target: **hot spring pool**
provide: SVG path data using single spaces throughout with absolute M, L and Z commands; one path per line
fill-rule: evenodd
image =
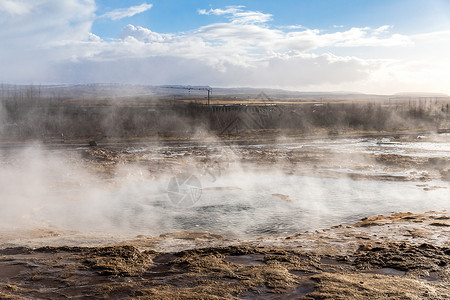
M 422 182 L 397 182 L 366 180 L 358 181 L 345 178 L 338 179 L 276 174 L 256 173 L 224 176 L 213 182 L 203 182 L 201 193 L 192 206 L 178 206 L 173 204 L 167 192 L 167 181 L 161 180 L 156 182 L 135 184 L 97 194 L 88 201 L 92 209 L 90 214 L 76 212 L 84 207 L 78 203 L 70 208 L 80 219 L 74 223 L 73 217 L 66 225 L 64 219 L 60 220 L 61 226 L 67 226 L 73 229 L 78 226 L 87 226 L 91 229 L 151 235 L 180 231 L 207 231 L 233 238 L 254 238 L 262 236 L 276 236 L 326 228 L 334 225 L 354 223 L 365 217 L 381 214 L 390 214 L 396 212 L 423 212 L 431 210 L 450 210 L 449 183 L 440 181 L 427 182 L 428 186 L 434 186 L 436 189 L 424 190 Z

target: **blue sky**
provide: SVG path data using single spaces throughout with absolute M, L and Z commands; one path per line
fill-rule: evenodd
M 350 91 L 387 94 L 408 91 L 424 91 L 450 93 L 450 88 L 447 84 L 450 67 L 450 57 L 447 53 L 450 46 L 450 0 L 307 0 L 253 1 L 156 0 L 152 1 L 84 0 L 0 0 L 0 65 L 0 82 L 29 84 L 111 82 L 149 84 L 194 84 L 227 87 L 233 86 L 268 87 L 308 91 Z
M 160 0 L 148 2 L 153 5 L 151 9 L 138 15 L 114 22 L 109 20 L 99 20 L 93 24 L 93 33 L 106 37 L 116 37 L 118 31 L 130 22 L 136 25 L 148 28 L 154 31 L 167 33 L 192 30 L 213 22 L 224 21 L 225 18 L 215 18 L 211 16 L 202 16 L 197 13 L 198 9 L 221 8 L 234 5 L 244 5 L 249 10 L 273 14 L 272 26 L 284 26 L 296 24 L 312 28 L 317 28 L 333 30 L 335 25 L 347 27 L 363 27 L 368 26 L 377 27 L 387 24 L 393 25 L 396 31 L 404 33 L 413 33 L 426 32 L 430 30 L 437 30 L 448 29 L 450 24 L 450 1 L 444 0 L 326 0 L 240 1 L 174 1 Z M 138 5 L 145 3 L 138 0 L 127 1 L 111 0 L 96 1 L 98 9 L 97 13 L 102 14 L 114 9 Z

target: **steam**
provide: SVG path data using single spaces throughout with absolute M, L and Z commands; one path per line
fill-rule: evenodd
M 134 236 L 138 234 L 153 235 L 182 230 L 203 230 L 240 238 L 286 234 L 355 222 L 361 217 L 409 210 L 418 211 L 450 209 L 448 195 L 449 183 L 434 180 L 430 185 L 439 185 L 436 189 L 424 190 L 420 181 L 391 182 L 380 180 L 353 180 L 351 175 L 358 172 L 377 172 L 383 168 L 373 157 L 373 146 L 382 141 L 347 139 L 306 139 L 301 142 L 291 140 L 289 132 L 324 133 L 332 137 L 346 130 L 388 130 L 447 127 L 448 109 L 446 99 L 437 99 L 411 104 L 403 100 L 395 107 L 362 103 L 340 104 L 326 103 L 321 106 L 302 104 L 295 108 L 281 104 L 278 111 L 264 110 L 252 116 L 246 111 L 234 110 L 213 112 L 198 104 L 169 104 L 159 99 L 95 99 L 95 108 L 86 109 L 88 103 L 81 99 L 73 105 L 67 98 L 40 98 L 40 89 L 31 87 L 20 91 L 9 89 L 0 106 L 0 130 L 2 142 L 0 153 L 0 225 L 4 228 L 52 228 L 63 231 L 102 232 Z M 175 175 L 186 172 L 197 177 L 202 184 L 201 199 L 191 207 L 177 207 L 168 198 L 168 184 Z M 278 133 L 272 142 L 233 143 L 215 135 L 234 121 L 239 120 L 247 127 L 260 124 Z M 113 146 L 121 150 L 116 161 L 108 161 L 108 157 L 89 156 L 92 151 L 104 151 L 100 146 L 97 150 L 61 143 L 61 133 L 74 141 L 94 139 L 101 145 L 104 137 L 109 141 L 150 137 L 154 139 L 140 148 L 131 143 L 126 148 L 123 142 Z M 437 158 L 448 153 L 448 139 L 430 139 L 430 143 L 439 143 L 438 151 L 425 149 L 425 157 Z M 23 142 L 32 139 L 46 140 L 48 135 L 60 140 L 47 144 Z M 406 149 L 394 145 L 391 153 L 397 154 Z M 415 172 L 420 171 L 391 168 L 391 172 Z M 304 161 L 292 161 L 301 150 Z M 127 101 L 146 104 L 136 108 Z M 435 171 L 439 168 L 447 172 L 445 165 L 438 165 Z M 177 142 L 180 136 L 186 141 Z M 334 172 L 342 175 L 329 176 Z
M 243 163 L 239 148 L 225 145 L 211 136 L 205 138 L 203 129 L 199 131 L 203 138 L 209 141 L 205 148 L 215 147 L 216 151 L 210 151 L 205 162 L 189 156 L 179 162 L 172 167 L 155 171 L 140 163 L 129 163 L 116 166 L 111 174 L 99 173 L 76 152 L 51 150 L 39 144 L 33 144 L 20 149 L 3 150 L 1 154 L 0 187 L 0 225 L 5 228 L 36 228 L 45 227 L 84 232 L 100 232 L 118 233 L 133 236 L 138 234 L 157 235 L 166 232 L 186 230 L 205 230 L 234 237 L 249 238 L 266 235 L 276 235 L 323 228 L 342 223 L 352 223 L 359 218 L 376 214 L 398 212 L 407 210 L 418 211 L 449 209 L 448 192 L 449 185 L 441 182 L 442 188 L 426 192 L 414 182 L 356 181 L 346 178 L 324 178 L 298 169 L 285 172 L 290 168 L 280 159 L 269 168 Z M 202 183 L 203 189 L 200 201 L 192 207 L 185 208 L 174 206 L 167 197 L 167 184 L 174 174 L 188 171 L 198 177 Z M 147 153 L 154 154 L 156 145 L 148 147 Z M 346 158 L 337 154 L 336 160 Z M 192 151 L 194 147 L 188 147 L 186 151 Z M 284 199 L 276 195 L 286 195 Z

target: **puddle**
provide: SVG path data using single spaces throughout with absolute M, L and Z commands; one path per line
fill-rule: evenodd
M 346 267 L 349 265 L 345 262 L 343 262 L 336 259 L 328 258 L 325 257 L 320 259 L 319 262 L 321 265 L 321 267 L 331 266 L 342 267 Z
M 301 281 L 299 286 L 293 290 L 279 297 L 273 299 L 298 299 L 299 297 L 303 297 L 310 293 L 314 291 L 316 283 L 314 281 L 306 279 Z
M 438 272 L 433 271 L 428 273 L 430 274 L 427 276 L 421 276 L 420 279 L 432 282 L 437 282 L 441 281 L 441 277 L 440 277 Z
M 293 270 L 289 271 L 289 273 L 293 274 L 299 277 L 307 277 L 319 274 L 319 272 L 305 271 L 300 271 Z
M 224 260 L 230 262 L 237 264 L 247 265 L 251 266 L 252 265 L 260 265 L 264 264 L 264 255 L 262 254 L 247 254 L 249 255 L 229 256 L 225 257 Z
M 383 275 L 402 276 L 406 274 L 406 272 L 404 271 L 399 270 L 391 268 L 379 268 L 377 269 L 373 269 L 365 271 L 363 271 L 363 273 L 367 273 Z
M 23 272 L 29 270 L 28 268 L 22 265 L 18 264 L 10 264 L 0 263 L 0 279 L 4 280 L 5 279 L 9 279 L 14 277 L 17 276 Z

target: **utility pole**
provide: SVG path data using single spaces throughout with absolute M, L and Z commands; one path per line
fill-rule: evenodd
M 210 100 L 212 92 L 212 88 L 208 86 L 191 86 L 173 85 L 169 85 L 167 86 L 162 86 L 163 88 L 182 89 L 186 89 L 190 92 L 192 90 L 206 90 L 207 92 L 207 106 L 210 107 Z
M 207 90 L 207 104 L 209 108 L 210 106 L 210 95 L 212 91 L 211 87 L 210 89 Z

